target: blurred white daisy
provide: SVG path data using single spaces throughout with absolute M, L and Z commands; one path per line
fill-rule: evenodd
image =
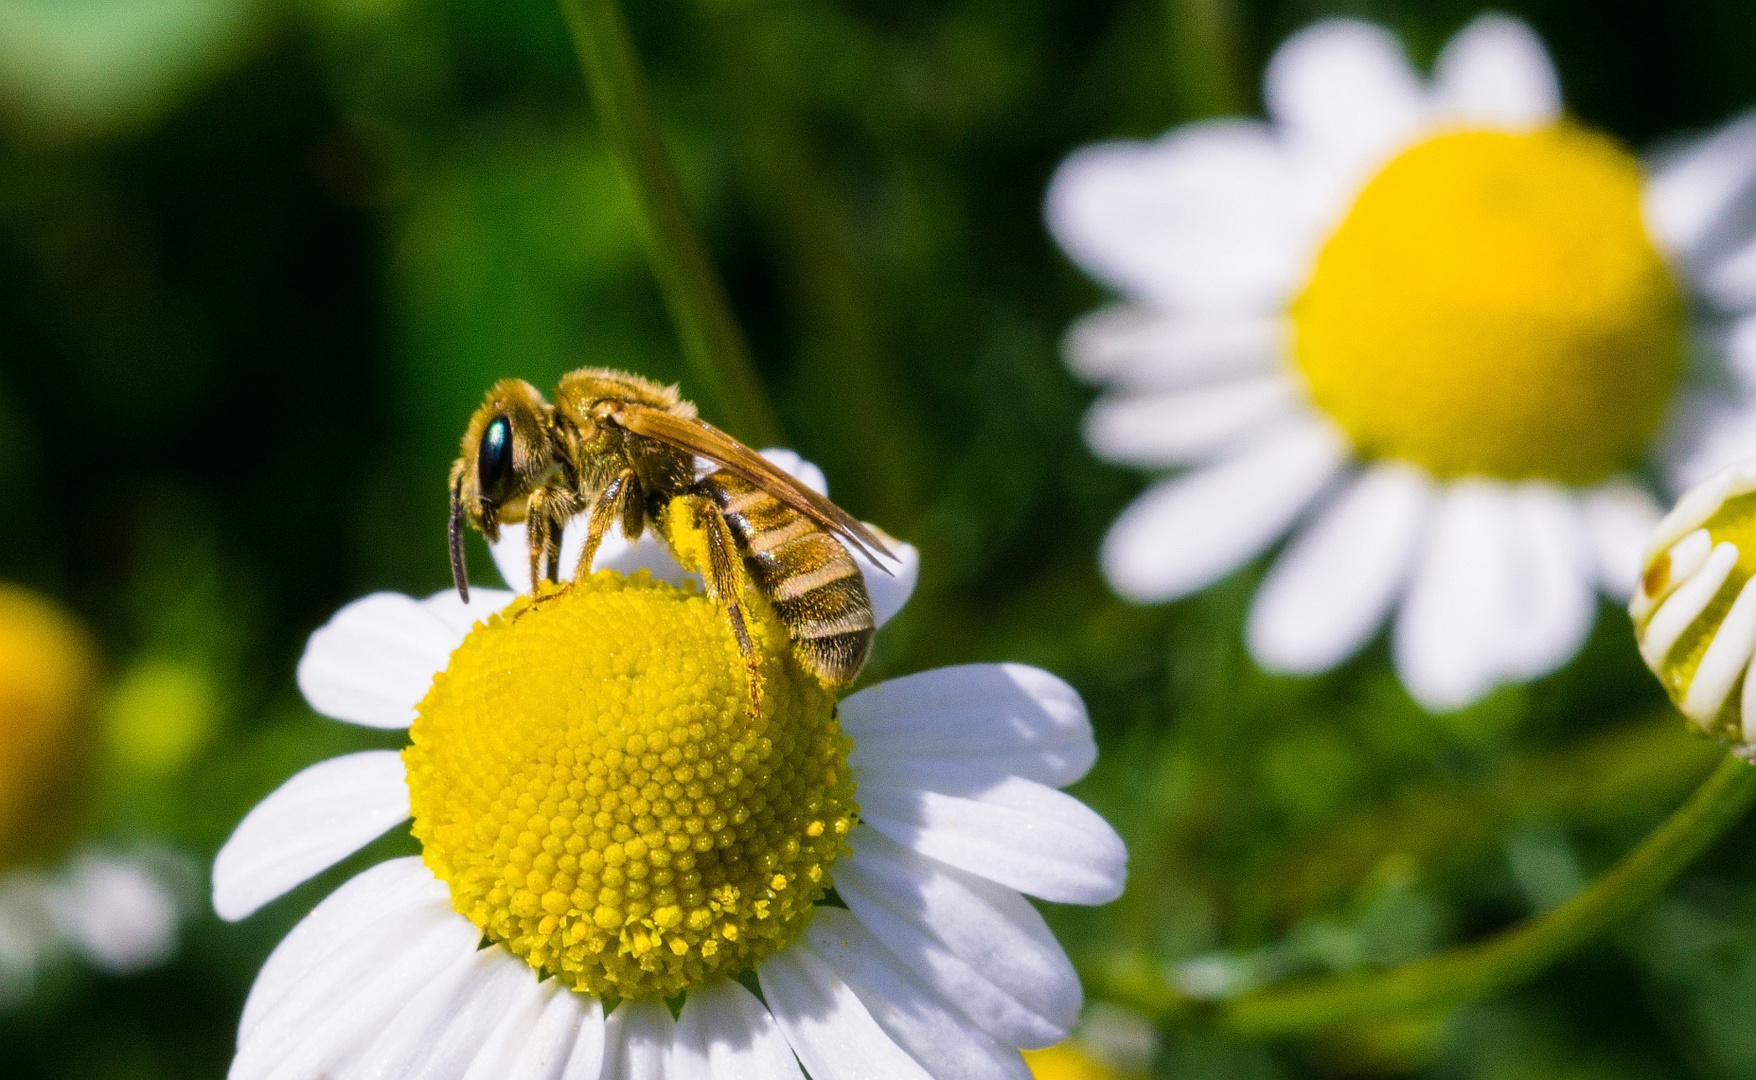
M 174 883 L 181 869 L 174 855 L 150 851 L 125 853 L 69 844 L 86 804 L 67 793 L 84 785 L 92 747 L 91 707 L 99 670 L 94 647 L 78 622 L 47 599 L 0 583 L 0 774 L 0 1007 L 24 999 L 45 967 L 71 955 L 108 974 L 128 974 L 167 960 L 175 951 L 181 905 Z
M 1083 775 L 1096 756 L 1085 708 L 1073 689 L 1046 672 L 1009 664 L 935 670 L 869 687 L 837 703 L 786 658 L 785 630 L 766 616 L 753 621 L 764 654 L 763 717 L 751 724 L 740 663 L 720 613 L 701 593 L 656 581 L 682 572 L 651 543 L 606 552 L 623 570 L 665 563 L 659 575 L 602 576 L 532 598 L 484 589 L 420 600 L 380 593 L 348 605 L 313 636 L 298 669 L 301 689 L 318 712 L 368 726 L 412 729 L 407 751 L 370 751 L 322 762 L 295 776 L 248 814 L 214 864 L 214 905 L 223 918 L 240 919 L 411 817 L 424 855 L 378 863 L 320 902 L 268 959 L 246 1003 L 231 1080 L 404 1075 L 444 1078 L 788 1078 L 949 1077 L 1030 1077 L 1018 1050 L 1061 1041 L 1079 1016 L 1082 990 L 1065 954 L 1024 894 L 1070 903 L 1104 903 L 1121 892 L 1126 850 L 1102 818 L 1058 789 Z M 912 548 L 896 579 L 867 568 L 880 623 L 901 608 L 915 582 Z M 508 577 L 524 562 L 516 536 L 501 537 Z
M 1073 260 L 1127 298 L 1086 317 L 1071 330 L 1066 350 L 1076 372 L 1109 387 L 1087 418 L 1086 437 L 1099 456 L 1121 464 L 1186 470 L 1157 482 L 1117 520 L 1102 549 L 1103 570 L 1124 597 L 1150 603 L 1198 592 L 1292 534 L 1253 601 L 1246 632 L 1251 653 L 1268 670 L 1314 674 L 1353 656 L 1392 615 L 1395 666 L 1414 697 L 1433 711 L 1463 707 L 1497 686 L 1550 672 L 1577 652 L 1595 617 L 1597 590 L 1627 598 L 1657 505 L 1631 473 L 1654 459 L 1678 483 L 1692 482 L 1756 439 L 1756 323 L 1726 317 L 1756 308 L 1756 244 L 1741 214 L 1756 182 L 1756 118 L 1742 120 L 1643 168 L 1614 142 L 1563 118 L 1555 74 L 1541 43 L 1521 21 L 1486 14 L 1451 39 L 1424 84 L 1389 31 L 1357 20 L 1322 21 L 1287 40 L 1267 66 L 1264 94 L 1270 121 L 1221 120 L 1182 127 L 1151 143 L 1119 142 L 1083 148 L 1060 166 L 1046 199 L 1049 227 Z
M 24 868 L 0 873 L 0 1007 L 26 998 L 42 970 L 66 957 L 76 958 L 107 975 L 128 975 L 159 965 L 174 956 L 183 904 L 174 882 L 187 875 L 179 857 L 165 851 L 120 852 L 85 847 L 53 868 Z

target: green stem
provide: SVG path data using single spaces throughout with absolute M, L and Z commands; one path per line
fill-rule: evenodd
M 1351 974 L 1255 991 L 1220 1003 L 1198 1003 L 1178 996 L 1158 979 L 1144 979 L 1139 964 L 1122 961 L 1095 972 L 1098 993 L 1109 993 L 1165 1021 L 1187 1013 L 1203 1013 L 1221 1029 L 1243 1036 L 1291 1036 L 1352 1023 L 1441 1010 L 1502 992 L 1532 977 L 1644 907 L 1756 801 L 1756 767 L 1728 756 L 1675 813 L 1624 857 L 1566 903 L 1484 941 L 1454 948 L 1388 971 Z
M 729 300 L 688 210 L 677 176 L 661 138 L 639 59 L 617 0 L 560 0 L 587 77 L 602 127 L 619 161 L 638 208 L 649 257 L 693 374 L 709 391 L 720 417 L 731 432 L 758 446 L 779 445 L 784 441 L 779 422 L 758 378 L 746 342 L 731 309 Z

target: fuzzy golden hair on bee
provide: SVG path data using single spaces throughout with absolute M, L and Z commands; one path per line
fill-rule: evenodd
M 633 402 L 664 410 L 678 416 L 693 419 L 696 415 L 695 406 L 681 397 L 678 385 L 666 385 L 638 375 L 607 368 L 582 368 L 563 376 L 557 388 L 557 401 L 568 403 L 576 409 L 588 412 L 595 406 L 605 402 Z

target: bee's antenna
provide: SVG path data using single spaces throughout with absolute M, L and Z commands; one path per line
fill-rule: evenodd
M 470 600 L 463 539 L 464 510 L 461 495 L 461 473 L 453 482 L 451 490 L 449 534 L 449 548 L 451 565 L 455 587 L 461 599 L 466 603 Z

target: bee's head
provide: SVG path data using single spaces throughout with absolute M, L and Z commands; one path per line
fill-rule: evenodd
M 495 384 L 469 422 L 450 476 L 451 514 L 450 542 L 454 578 L 460 593 L 467 599 L 461 529 L 465 522 L 484 533 L 490 542 L 497 540 L 500 523 L 524 521 L 528 497 L 554 467 L 548 436 L 550 407 L 533 385 L 518 379 L 505 379 Z

